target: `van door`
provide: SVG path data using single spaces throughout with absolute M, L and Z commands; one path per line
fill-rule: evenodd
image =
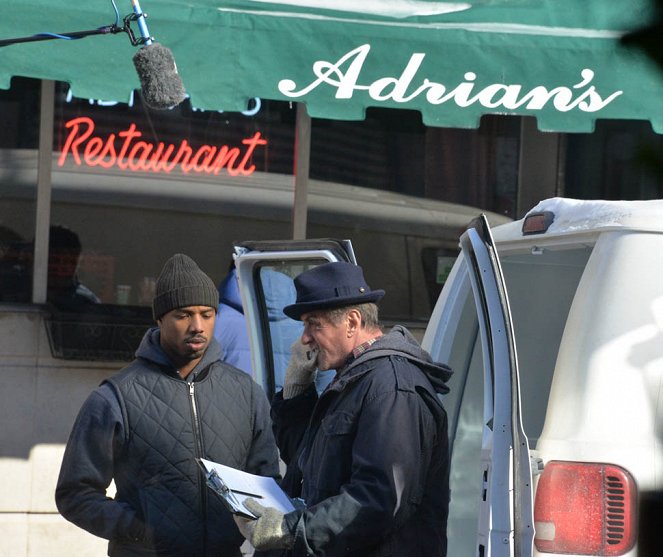
M 487 220 L 481 215 L 461 238 L 461 253 L 445 285 L 424 337 L 423 345 L 437 361 L 448 362 L 454 370 L 450 393 L 444 400 L 450 419 L 450 442 L 452 452 L 448 555 L 462 557 L 531 557 L 533 533 L 531 479 L 528 443 L 521 426 L 518 374 L 510 313 L 501 270 Z M 249 327 L 254 374 L 267 393 L 280 389 L 287 364 L 290 344 L 301 335 L 301 324 L 284 316 L 282 308 L 296 299 L 292 278 L 307 269 L 324 262 L 342 260 L 356 262 L 350 241 L 312 241 L 245 242 L 235 247 L 241 294 Z M 332 377 L 321 377 L 320 390 Z
M 532 487 L 528 442 L 521 424 L 519 385 L 516 351 L 506 290 L 498 257 L 486 218 L 482 214 L 460 238 L 461 251 L 437 303 L 422 343 L 435 360 L 448 362 L 455 372 L 449 384 L 451 391 L 444 399 L 450 422 L 451 466 L 451 496 L 448 532 L 449 540 L 448 555 L 483 557 L 531 557 L 533 536 Z
M 321 239 L 297 241 L 247 241 L 234 244 L 234 254 L 243 306 L 248 328 L 254 379 L 261 385 L 269 397 L 282 388 L 283 379 L 289 358 L 291 344 L 302 335 L 303 324 L 287 317 L 282 310 L 287 305 L 295 302 L 296 294 L 292 278 L 305 270 L 329 261 L 345 261 L 357 263 L 350 240 Z M 320 392 L 332 378 L 334 373 L 330 370 L 318 373 L 316 385 Z

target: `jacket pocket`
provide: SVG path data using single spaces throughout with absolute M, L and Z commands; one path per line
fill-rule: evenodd
M 156 477 L 147 481 L 140 493 L 142 507 L 142 511 L 145 523 L 145 535 L 143 541 L 144 546 L 159 554 L 160 551 L 167 551 L 177 545 L 177 529 L 168 526 L 167 513 L 163 510 L 165 505 L 172 499 L 172 495 L 164 486 L 159 483 L 160 479 Z
M 338 412 L 325 417 L 322 421 L 322 430 L 326 436 L 347 435 L 354 429 L 354 416 L 351 414 L 343 412 Z
M 304 476 L 308 477 L 319 493 L 319 497 L 326 497 L 337 494 L 341 486 L 349 480 L 351 465 L 352 451 L 355 429 L 355 417 L 351 413 L 337 412 L 327 416 L 322 420 L 319 432 L 316 436 Z

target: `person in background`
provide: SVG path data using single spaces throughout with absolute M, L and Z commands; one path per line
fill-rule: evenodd
M 251 375 L 252 369 L 249 339 L 239 288 L 236 269 L 232 263 L 229 272 L 218 286 L 219 296 L 219 307 L 213 334 L 223 350 L 222 361 L 232 365 Z
M 65 450 L 55 493 L 57 508 L 66 519 L 95 535 L 109 540 L 108 553 L 111 557 L 159 556 L 164 557 L 240 557 L 243 538 L 222 501 L 207 488 L 204 474 L 195 460 L 200 457 L 255 474 L 279 478 L 278 454 L 273 435 L 267 398 L 261 388 L 246 374 L 220 361 L 221 349 L 212 334 L 218 305 L 218 292 L 212 280 L 186 255 L 176 254 L 166 262 L 156 283 L 153 314 L 158 326 L 147 331 L 131 364 L 103 382 L 85 401 L 77 417 Z M 112 499 L 106 494 L 111 481 L 115 481 L 116 495 Z
M 265 267 L 260 269 L 260 280 L 267 310 L 274 367 L 275 393 L 283 388 L 283 380 L 290 356 L 290 347 L 293 341 L 301 335 L 302 324 L 288 318 L 283 312 L 283 308 L 295 300 L 296 294 L 291 277 L 283 273 L 270 268 Z M 230 270 L 219 286 L 220 304 L 214 331 L 214 335 L 223 350 L 222 360 L 250 374 L 252 373 L 250 346 L 246 320 L 240 293 L 236 267 L 232 264 Z M 316 387 L 320 393 L 331 379 L 333 372 L 319 372 L 316 378 Z
M 100 300 L 90 289 L 81 283 L 78 277 L 78 271 L 82 247 L 78 234 L 63 225 L 52 225 L 49 229 L 49 247 L 47 289 L 47 301 L 58 309 L 68 311 L 85 311 L 92 304 L 99 304 Z M 34 241 L 21 241 L 17 234 L 8 233 L 0 226 L 0 300 L 7 301 L 27 302 L 31 301 L 34 257 Z M 9 237 L 10 241 L 5 243 L 4 239 Z
M 0 224 L 0 301 L 13 302 L 29 302 L 31 298 L 31 278 L 30 269 L 32 258 L 32 245 L 26 241 L 15 230 Z
M 286 315 L 305 324 L 301 340 L 294 344 L 282 391 L 272 400 L 272 416 L 281 456 L 288 466 L 283 486 L 291 497 L 302 497 L 307 508 L 284 514 L 251 498 L 245 505 L 258 517 L 257 521 L 234 517 L 241 531 L 257 550 L 284 549 L 293 557 L 314 555 L 358 557 L 382 556 L 445 557 L 449 494 L 449 451 L 446 413 L 437 394 L 448 392 L 446 384 L 452 372 L 446 365 L 435 363 L 404 327 L 398 325 L 384 335 L 378 323 L 378 303 L 385 291 L 369 289 L 360 267 L 347 262 L 321 264 L 295 277 L 296 303 L 284 307 Z M 316 368 L 337 370 L 335 378 L 319 397 L 313 385 Z
M 49 249 L 47 295 L 47 300 L 59 309 L 75 311 L 82 311 L 91 304 L 97 304 L 101 301 L 91 290 L 81 283 L 78 277 L 78 270 L 82 248 L 78 234 L 66 227 L 59 225 L 52 225 L 49 231 Z

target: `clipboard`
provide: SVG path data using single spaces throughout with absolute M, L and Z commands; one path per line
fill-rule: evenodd
M 207 486 L 220 498 L 230 512 L 236 515 L 251 519 L 258 518 L 242 504 L 247 499 L 252 498 L 258 501 L 263 506 L 276 508 L 285 513 L 291 512 L 297 508 L 293 502 L 281 488 L 272 477 L 258 476 L 198 457 L 196 460 L 201 468 L 205 477 Z

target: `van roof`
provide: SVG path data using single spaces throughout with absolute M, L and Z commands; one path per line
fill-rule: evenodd
M 629 201 L 581 200 L 557 197 L 544 200 L 531 209 L 523 219 L 495 227 L 493 231 L 496 241 L 507 241 L 520 240 L 530 237 L 523 234 L 522 229 L 525 220 L 529 215 L 546 211 L 554 215 L 553 221 L 545 232 L 531 235 L 531 239 L 562 235 L 579 234 L 609 229 L 622 229 L 663 232 L 663 200 Z

